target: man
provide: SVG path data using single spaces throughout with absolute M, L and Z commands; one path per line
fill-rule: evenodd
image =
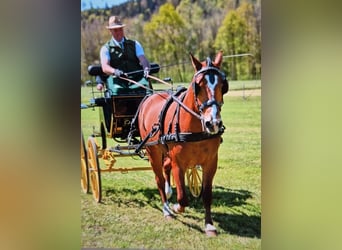
M 110 75 L 107 80 L 107 85 L 110 95 L 131 94 L 152 94 L 150 83 L 146 79 L 150 69 L 150 63 L 145 57 L 143 48 L 138 41 L 127 39 L 125 36 L 123 27 L 126 25 L 121 22 L 120 16 L 111 16 L 109 19 L 109 23 L 107 27 L 113 37 L 104 45 L 102 47 L 100 51 L 100 57 L 102 70 L 105 74 Z M 119 78 L 122 77 L 129 78 L 149 88 L 149 91 L 135 84 Z M 103 86 L 98 85 L 98 89 L 101 90 Z

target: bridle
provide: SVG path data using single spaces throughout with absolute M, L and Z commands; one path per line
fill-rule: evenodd
M 215 76 L 217 76 L 221 77 L 222 81 L 226 81 L 226 77 L 224 73 L 217 68 L 212 66 L 211 58 L 207 58 L 207 64 L 208 66 L 201 69 L 195 73 L 193 79 L 192 86 L 194 90 L 194 96 L 196 101 L 197 107 L 202 117 L 202 113 L 205 108 L 210 107 L 214 105 L 218 108 L 220 108 L 223 104 L 223 102 L 219 102 L 215 99 L 214 90 L 215 87 L 218 82 L 215 78 Z M 199 85 L 199 81 L 197 81 L 198 77 L 202 74 L 204 75 L 200 78 L 201 81 L 203 77 L 207 77 L 207 84 L 210 90 L 211 94 L 211 98 L 201 104 L 198 103 Z M 210 75 L 207 74 L 210 73 Z

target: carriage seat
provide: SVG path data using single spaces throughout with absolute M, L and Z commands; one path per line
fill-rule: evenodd
M 102 69 L 101 65 L 89 65 L 88 67 L 88 71 L 89 75 L 93 76 L 97 76 L 106 75 L 102 70 Z
M 112 133 L 110 137 L 117 138 L 127 138 L 130 131 L 131 126 L 131 122 L 137 111 L 141 101 L 146 96 L 142 95 L 134 95 L 136 96 L 128 95 L 121 95 L 119 96 L 111 96 L 111 98 L 105 98 L 103 97 L 95 99 L 95 104 L 100 107 L 102 107 L 103 115 L 103 121 L 106 129 L 108 133 Z
M 125 89 L 123 88 L 118 91 L 119 94 L 113 94 L 107 97 L 108 96 L 97 98 L 95 100 L 95 104 L 103 108 L 103 116 L 106 129 L 108 133 L 110 133 L 113 138 L 127 138 L 129 131 L 130 133 L 131 121 L 135 114 L 142 99 L 146 96 L 145 91 L 141 92 L 139 88 L 129 89 Z M 102 66 L 98 64 L 96 65 L 88 65 L 88 71 L 89 75 L 96 77 L 96 81 L 97 83 L 100 77 L 102 82 L 106 82 L 109 76 L 102 71 Z M 159 72 L 160 66 L 156 63 L 151 63 L 150 74 L 157 73 Z

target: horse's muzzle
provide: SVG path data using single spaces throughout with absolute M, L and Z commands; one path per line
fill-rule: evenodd
M 210 119 L 212 120 L 208 120 L 204 122 L 205 127 L 208 133 L 211 134 L 217 134 L 220 130 L 222 128 L 223 124 L 221 119 Z

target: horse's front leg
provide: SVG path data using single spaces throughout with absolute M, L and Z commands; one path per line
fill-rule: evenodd
M 217 235 L 217 231 L 213 224 L 213 222 L 211 214 L 212 194 L 212 184 L 213 180 L 217 167 L 217 161 L 211 164 L 211 166 L 205 167 L 201 166 L 204 168 L 203 169 L 202 192 L 202 197 L 203 203 L 205 210 L 205 231 L 208 236 L 215 236 Z

